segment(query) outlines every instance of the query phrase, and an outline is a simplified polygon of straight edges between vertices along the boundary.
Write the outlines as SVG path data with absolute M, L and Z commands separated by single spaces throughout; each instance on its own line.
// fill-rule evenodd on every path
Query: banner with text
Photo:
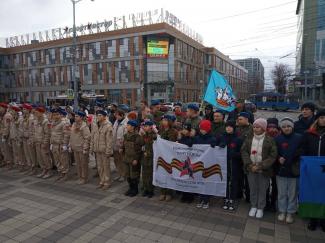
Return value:
M 153 183 L 155 186 L 172 189 L 179 191 L 211 195 L 224 197 L 226 195 L 227 177 L 227 149 L 218 147 L 213 148 L 209 145 L 193 145 L 192 147 L 158 138 L 154 144 L 154 160 Z

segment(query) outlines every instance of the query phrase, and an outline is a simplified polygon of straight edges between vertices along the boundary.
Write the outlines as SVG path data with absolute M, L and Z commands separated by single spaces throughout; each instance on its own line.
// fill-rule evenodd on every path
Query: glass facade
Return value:
M 317 29 L 318 31 L 325 30 L 325 0 L 318 0 L 318 4 L 317 9 L 318 7 L 317 14 L 318 21 L 317 24 Z

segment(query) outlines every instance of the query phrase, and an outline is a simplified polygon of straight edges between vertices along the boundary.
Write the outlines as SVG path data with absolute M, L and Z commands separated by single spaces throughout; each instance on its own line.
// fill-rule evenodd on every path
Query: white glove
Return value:
M 53 145 L 51 143 L 50 145 L 50 151 L 54 150 L 53 149 Z
M 67 145 L 63 145 L 62 147 L 63 151 L 67 151 L 68 149 Z
M 6 141 L 6 139 L 2 138 L 2 143 L 5 143 Z
M 72 153 L 72 149 L 69 145 L 69 153 Z

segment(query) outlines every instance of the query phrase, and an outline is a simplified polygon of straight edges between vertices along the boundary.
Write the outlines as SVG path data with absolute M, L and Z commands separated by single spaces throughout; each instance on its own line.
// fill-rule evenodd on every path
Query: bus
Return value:
M 83 94 L 79 99 L 79 104 L 82 105 L 86 106 L 93 107 L 95 106 L 95 102 L 98 101 L 102 102 L 105 104 L 107 104 L 107 100 L 104 95 L 88 94 Z M 63 108 L 67 106 L 73 106 L 74 99 L 73 98 L 66 95 L 57 95 L 59 96 L 51 97 L 47 98 L 47 106 L 51 106 L 55 104 L 56 104 Z
M 278 111 L 296 110 L 299 109 L 299 103 L 295 97 L 293 96 L 284 95 L 276 92 L 260 92 L 262 93 L 255 94 L 250 97 L 250 101 L 255 104 L 257 109 L 270 109 Z

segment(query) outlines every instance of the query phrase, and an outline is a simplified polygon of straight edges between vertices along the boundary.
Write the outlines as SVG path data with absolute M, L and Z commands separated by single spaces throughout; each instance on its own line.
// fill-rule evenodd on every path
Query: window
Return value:
M 315 61 L 320 61 L 320 53 L 321 55 L 320 50 L 321 44 L 321 40 L 316 40 L 315 50 L 316 48 L 315 53 Z
M 107 56 L 108 58 L 112 58 L 116 57 L 116 40 L 108 40 L 107 42 L 106 40 L 107 46 Z
M 325 61 L 325 39 L 323 39 L 322 42 L 321 55 L 321 59 L 320 57 L 321 61 Z

